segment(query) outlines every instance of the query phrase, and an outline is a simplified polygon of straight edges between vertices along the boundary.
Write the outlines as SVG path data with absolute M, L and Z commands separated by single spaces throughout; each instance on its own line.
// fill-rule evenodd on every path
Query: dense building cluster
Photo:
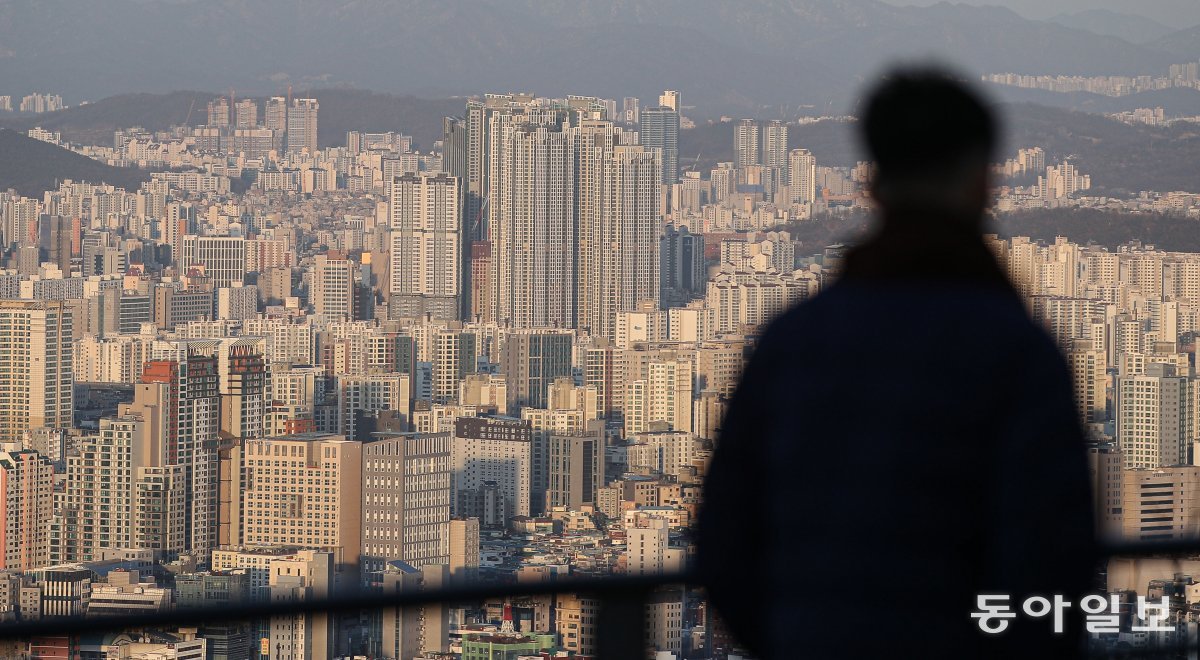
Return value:
M 170 165 L 136 190 L 65 180 L 38 199 L 0 192 L 0 399 L 1 582 L 11 591 L 0 615 L 10 620 L 320 598 L 371 590 L 425 590 L 482 580 L 502 584 L 586 576 L 671 574 L 687 567 L 706 463 L 757 330 L 789 306 L 815 295 L 830 278 L 826 255 L 805 256 L 787 233 L 765 230 L 839 197 L 860 205 L 866 169 L 818 168 L 809 151 L 788 149 L 786 124 L 737 123 L 738 163 L 721 164 L 707 179 L 679 170 L 680 94 L 668 90 L 650 107 L 589 97 L 554 99 L 505 93 L 468 101 L 461 116 L 446 119 L 443 139 L 423 153 L 403 134 L 349 132 L 344 146 L 323 148 L 317 143 L 318 102 L 310 99 L 213 99 L 204 125 L 152 135 L 137 127 L 115 131 L 114 145 L 88 154 L 118 164 Z M 355 652 L 370 657 L 489 658 L 541 653 L 585 658 L 597 651 L 596 600 L 562 595 L 430 607 L 357 619 L 321 614 L 174 630 L 114 641 L 122 657 L 327 658 Z M 676 586 L 656 593 L 647 609 L 647 652 L 679 657 L 734 650 L 697 591 Z M 91 653 L 78 638 L 33 641 Z M 61 144 L 61 136 L 42 130 L 35 137 Z
M 1118 97 L 1150 91 L 1169 89 L 1176 87 L 1200 88 L 1200 62 L 1190 61 L 1169 66 L 1166 75 L 1155 76 L 1151 75 L 1127 76 L 1116 75 L 1098 76 L 1058 75 L 1035 75 L 1010 73 L 986 74 L 982 76 L 982 81 L 996 84 L 1064 93 L 1075 92 L 1085 92 L 1113 97 Z

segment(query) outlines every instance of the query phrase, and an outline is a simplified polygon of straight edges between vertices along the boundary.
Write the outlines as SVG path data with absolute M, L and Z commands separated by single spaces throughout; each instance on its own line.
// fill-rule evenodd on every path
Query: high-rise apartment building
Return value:
M 789 188 L 790 203 L 794 205 L 811 203 L 816 201 L 816 159 L 807 149 L 797 149 L 791 151 L 788 156 Z
M 61 499 L 60 515 L 66 532 L 57 539 L 56 556 L 62 562 L 92 561 L 101 559 L 105 550 L 133 548 L 151 550 L 160 558 L 191 549 L 187 539 L 187 501 L 185 471 L 181 465 L 167 465 L 165 447 L 165 420 L 158 411 L 144 409 L 135 415 L 101 419 L 98 434 L 83 438 L 79 454 L 68 458 L 66 487 Z
M 258 123 L 258 107 L 256 102 L 252 99 L 244 99 L 237 102 L 235 106 L 236 122 L 236 128 L 241 129 L 251 129 L 257 127 Z
M 604 466 L 604 425 L 602 421 L 594 420 L 588 424 L 585 430 L 562 433 L 553 431 L 549 436 L 548 459 L 548 485 L 545 495 L 546 508 L 564 507 L 572 511 L 579 511 L 584 504 L 597 504 L 597 490 L 603 486 Z
M 391 280 L 390 284 L 392 317 L 419 318 L 428 313 L 434 318 L 451 320 L 459 318 L 463 271 L 463 245 L 460 179 L 444 174 L 414 173 L 396 177 L 391 182 L 389 206 L 389 223 L 391 230 Z
M 763 127 L 762 163 L 765 167 L 774 169 L 778 174 L 775 180 L 779 187 L 786 186 L 790 180 L 789 176 L 788 127 L 785 122 L 778 120 L 772 120 Z
M 508 408 L 513 411 L 526 406 L 538 408 L 546 407 L 549 387 L 557 379 L 572 374 L 572 336 L 564 333 L 536 332 L 511 333 L 506 339 L 501 357 L 501 367 L 506 379 L 509 399 Z
M 660 153 L 661 183 L 668 186 L 679 181 L 679 133 L 680 125 L 679 110 L 660 106 L 643 109 L 640 113 L 639 125 L 640 141 L 642 145 L 651 150 L 657 149 Z
M 244 283 L 246 268 L 246 242 L 245 237 L 185 235 L 182 239 L 182 253 L 176 263 L 183 273 L 193 268 L 200 268 L 211 280 L 214 287 L 221 288 Z
M 408 433 L 370 440 L 363 446 L 362 511 L 362 559 L 364 575 L 383 571 L 388 561 L 399 560 L 416 567 L 448 564 L 451 559 L 450 511 L 451 499 L 451 432 L 430 434 Z
M 0 451 L 0 529 L 4 533 L 0 540 L 0 570 L 27 571 L 50 564 L 50 529 L 53 512 L 53 467 L 49 458 L 35 451 L 28 450 Z
M 652 424 L 656 422 L 665 423 L 670 430 L 692 432 L 693 418 L 693 386 L 694 364 L 686 358 L 656 360 L 649 362 L 647 369 L 647 377 L 627 383 L 628 387 L 625 404 L 625 429 L 626 437 L 652 430 Z
M 735 164 L 738 169 L 761 164 L 760 143 L 760 124 L 754 119 L 742 119 L 735 126 L 734 140 Z
M 164 425 L 163 461 L 157 465 L 182 466 L 185 492 L 185 547 L 199 552 L 207 551 L 216 545 L 218 526 L 218 497 L 219 475 L 218 442 L 220 395 L 217 359 L 213 354 L 213 342 L 177 342 L 172 348 L 171 358 L 148 361 L 142 372 L 142 384 L 135 388 L 134 401 L 128 406 L 127 414 L 140 416 L 151 423 Z
M 680 93 L 675 90 L 665 90 L 659 97 L 659 106 L 669 108 L 674 111 L 681 112 L 682 110 Z
M 624 97 L 622 101 L 620 121 L 631 124 L 638 124 L 640 120 L 640 115 L 639 108 L 640 102 L 638 98 L 634 97 Z
M 1107 388 L 1108 378 L 1105 350 L 1095 348 L 1089 340 L 1074 340 L 1066 355 L 1072 376 L 1075 402 L 1083 423 L 1102 423 L 1107 417 Z
M 283 97 L 272 97 L 266 101 L 264 109 L 264 124 L 265 128 L 272 131 L 273 146 L 275 150 L 282 153 L 286 142 L 286 135 L 288 127 L 288 114 L 287 99 Z
M 485 179 L 488 186 L 488 230 L 492 245 L 490 287 L 494 320 L 519 328 L 544 327 L 574 327 L 576 321 L 575 298 L 576 276 L 575 249 L 577 239 L 574 203 L 574 169 L 569 137 L 558 125 L 545 125 L 498 114 L 492 116 L 488 127 L 489 165 Z
M 226 128 L 230 125 L 230 110 L 229 101 L 223 96 L 208 103 L 207 108 L 207 125 L 211 127 Z
M 362 510 L 363 444 L 340 436 L 314 433 L 280 438 L 247 440 L 245 444 L 243 505 L 241 525 L 244 543 L 251 545 L 283 544 L 332 552 L 339 576 L 336 580 L 348 587 L 357 584 L 362 535 Z
M 662 307 L 681 307 L 694 298 L 703 295 L 706 282 L 704 255 L 704 235 L 691 233 L 686 226 L 667 225 L 662 233 L 659 246 L 660 302 Z
M 41 428 L 71 429 L 73 422 L 74 349 L 72 345 L 74 313 L 67 301 L 0 300 L 0 442 L 19 443 L 26 431 Z
M 474 374 L 477 370 L 478 351 L 476 334 L 454 330 L 447 330 L 435 333 L 433 346 L 432 373 L 433 401 L 440 403 L 447 403 L 457 401 L 461 382 L 469 375 Z
M 659 212 L 659 152 L 642 146 L 621 144 L 630 137 L 608 121 L 584 121 L 580 127 L 570 129 L 575 157 L 578 233 L 577 325 L 596 335 L 611 337 L 615 335 L 616 317 L 619 312 L 631 310 L 646 302 L 658 303 L 658 239 L 661 224 Z
M 1116 431 L 1117 443 L 1124 455 L 1124 468 L 1153 468 L 1187 463 L 1187 452 L 1193 436 L 1193 403 L 1188 376 L 1178 374 L 1175 365 L 1159 363 L 1146 366 L 1145 373 L 1119 376 L 1116 385 Z
M 361 416 L 366 413 L 375 413 L 379 411 L 392 411 L 406 428 L 411 415 L 411 379 L 408 374 L 394 373 L 365 373 L 363 374 L 342 374 L 337 377 L 337 405 L 338 431 L 347 438 L 356 440 L 360 438 L 359 424 Z
M 313 270 L 310 300 L 315 313 L 337 318 L 352 319 L 354 315 L 355 274 L 357 265 L 351 260 L 332 253 L 316 256 Z
M 305 151 L 311 154 L 315 154 L 318 146 L 318 118 L 319 104 L 316 99 L 308 98 L 298 98 L 293 100 L 292 105 L 288 110 L 286 115 L 287 137 L 287 152 L 292 153 L 299 153 Z M 270 119 L 270 107 L 267 115 Z

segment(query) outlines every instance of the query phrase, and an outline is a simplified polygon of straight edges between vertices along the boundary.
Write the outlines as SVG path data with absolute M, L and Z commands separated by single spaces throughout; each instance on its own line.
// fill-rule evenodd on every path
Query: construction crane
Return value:
M 190 126 L 190 118 L 194 110 L 196 99 L 195 97 L 192 97 L 190 106 L 187 115 L 185 119 L 184 126 Z

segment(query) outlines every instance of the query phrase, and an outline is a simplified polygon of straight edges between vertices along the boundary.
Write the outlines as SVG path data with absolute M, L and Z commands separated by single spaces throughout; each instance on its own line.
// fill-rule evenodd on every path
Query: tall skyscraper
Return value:
M 737 168 L 741 168 L 761 164 L 759 123 L 752 119 L 743 119 L 736 124 L 734 138 L 735 164 Z
M 678 163 L 679 155 L 679 112 L 673 108 L 659 106 L 642 110 L 640 114 L 640 140 L 642 145 L 650 149 L 657 149 L 661 151 L 661 184 L 668 185 L 676 183 L 679 179 Z
M 787 124 L 779 120 L 772 120 L 765 125 L 763 132 L 763 144 L 762 157 L 764 166 L 775 169 L 778 174 L 776 181 L 777 187 L 785 186 L 789 183 L 788 132 Z
M 316 99 L 308 98 L 293 99 L 292 107 L 287 111 L 287 151 L 292 154 L 307 150 L 311 155 L 316 152 L 318 145 L 318 118 L 319 104 Z
M 72 345 L 74 313 L 65 301 L 0 300 L 0 442 L 20 443 L 25 432 L 37 428 L 69 429 L 73 423 L 74 350 Z
M 392 180 L 389 205 L 389 222 L 391 230 L 391 307 L 393 317 L 418 318 L 430 313 L 433 318 L 452 320 L 459 318 L 463 270 L 463 236 L 461 230 L 460 179 L 444 174 L 413 173 L 396 177 Z
M 789 152 L 789 188 L 790 203 L 794 205 L 811 203 L 816 201 L 816 158 L 806 149 L 796 149 Z

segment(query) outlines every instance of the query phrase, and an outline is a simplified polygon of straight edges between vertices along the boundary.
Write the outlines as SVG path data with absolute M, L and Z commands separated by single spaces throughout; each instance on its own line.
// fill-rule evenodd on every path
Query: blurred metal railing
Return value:
M 207 625 L 316 613 L 353 613 L 445 603 L 477 602 L 495 598 L 516 598 L 524 596 L 575 594 L 595 599 L 600 603 L 595 629 L 610 632 L 597 635 L 597 659 L 602 660 L 640 658 L 645 655 L 645 607 L 652 591 L 660 587 L 695 584 L 694 576 L 686 573 L 639 577 L 619 576 L 596 578 L 577 578 L 534 583 L 466 585 L 435 589 L 381 593 L 364 590 L 358 594 L 321 599 L 278 602 L 251 602 L 212 608 L 183 608 L 140 614 L 67 617 L 51 617 L 16 623 L 0 624 L 0 640 L 13 640 L 47 636 L 74 636 L 136 629 L 195 626 L 199 621 Z
M 0 624 L 0 641 L 50 636 L 73 636 L 129 630 L 194 626 L 199 622 L 209 625 L 315 613 L 343 614 L 436 604 L 477 603 L 490 599 L 569 594 L 575 594 L 595 599 L 599 604 L 597 627 L 597 660 L 612 660 L 645 657 L 645 608 L 653 591 L 661 587 L 697 585 L 696 575 L 684 573 L 638 577 L 624 576 L 567 579 L 545 582 L 505 584 L 482 584 L 389 593 L 369 591 L 317 600 L 294 600 L 282 602 L 247 602 L 215 608 L 178 608 L 160 612 L 119 615 L 44 618 L 37 620 Z M 1100 558 L 1123 557 L 1144 558 L 1165 556 L 1180 559 L 1187 556 L 1200 558 L 1200 539 L 1186 541 L 1108 544 L 1100 548 Z M 1195 644 L 1189 643 L 1186 648 L 1154 649 L 1131 649 L 1115 654 L 1110 651 L 1099 652 L 1096 657 L 1180 657 L 1196 657 Z

